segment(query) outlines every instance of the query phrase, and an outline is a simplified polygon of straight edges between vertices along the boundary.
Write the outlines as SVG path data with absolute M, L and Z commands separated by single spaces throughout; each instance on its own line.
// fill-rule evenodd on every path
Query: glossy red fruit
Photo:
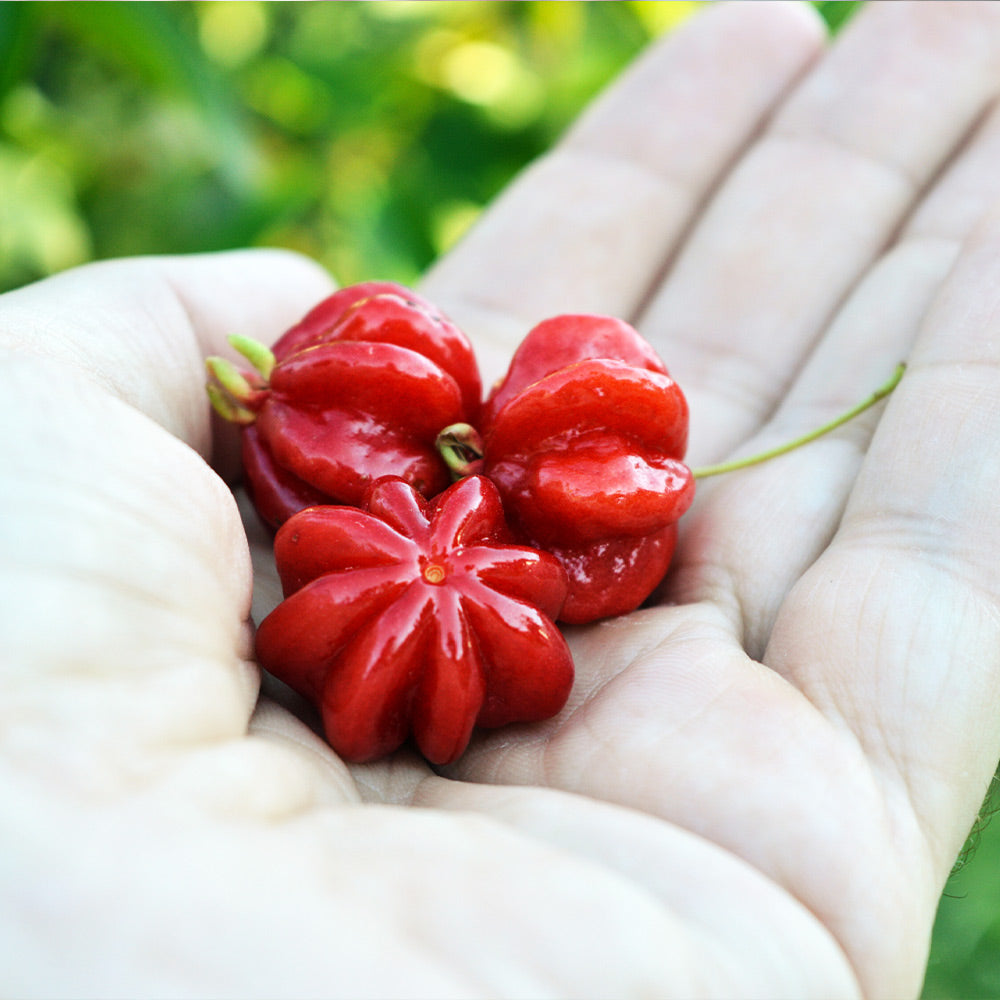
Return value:
M 304 506 L 320 503 L 360 505 L 370 484 L 387 474 L 399 476 L 428 498 L 447 488 L 452 478 L 434 444 L 440 428 L 456 420 L 476 421 L 481 402 L 481 383 L 473 351 L 465 335 L 421 298 L 395 284 L 376 282 L 344 288 L 319 304 L 277 341 L 272 351 L 246 340 L 239 348 L 249 357 L 267 356 L 256 372 L 236 373 L 226 362 L 210 359 L 217 384 L 211 387 L 220 413 L 243 424 L 243 460 L 249 493 L 262 518 L 275 528 Z
M 506 379 L 494 391 L 484 405 L 482 473 L 497 484 L 513 530 L 527 544 L 549 551 L 561 561 L 569 580 L 569 594 L 560 618 L 566 623 L 582 623 L 635 609 L 651 594 L 668 569 L 676 538 L 676 523 L 693 500 L 694 480 L 684 461 L 689 414 L 683 394 L 646 342 L 628 324 L 605 317 L 562 316 L 534 327 L 517 351 Z
M 392 344 L 412 350 L 433 362 L 451 377 L 459 387 L 465 412 L 476 419 L 481 401 L 482 388 L 477 364 L 472 347 L 466 336 L 431 303 L 411 290 L 391 282 L 365 282 L 341 289 L 317 305 L 275 342 L 272 350 L 278 362 L 306 348 L 334 340 Z
M 261 665 L 319 706 L 328 740 L 345 759 L 364 762 L 394 751 L 411 735 L 422 753 L 435 764 L 451 763 L 465 750 L 475 726 L 490 727 L 549 718 L 563 707 L 573 682 L 573 659 L 555 623 L 566 594 L 566 578 L 557 560 L 546 553 L 511 543 L 496 487 L 480 475 L 460 480 L 430 504 L 400 478 L 386 478 L 375 483 L 363 509 L 329 505 L 307 509 L 290 518 L 275 536 L 275 555 L 286 598 L 258 627 L 257 652 Z

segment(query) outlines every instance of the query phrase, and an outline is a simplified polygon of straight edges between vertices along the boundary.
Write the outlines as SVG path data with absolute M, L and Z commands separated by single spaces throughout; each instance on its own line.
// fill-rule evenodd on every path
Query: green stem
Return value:
M 756 465 L 791 451 L 824 435 L 848 422 L 890 394 L 899 383 L 905 370 L 905 362 L 897 366 L 890 378 L 869 396 L 847 411 L 820 427 L 787 443 L 748 457 L 693 469 L 692 473 L 695 479 L 701 479 Z

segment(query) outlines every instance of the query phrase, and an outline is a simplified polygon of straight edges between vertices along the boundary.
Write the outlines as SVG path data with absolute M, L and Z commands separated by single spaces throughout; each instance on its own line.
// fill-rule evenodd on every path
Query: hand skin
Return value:
M 408 755 L 348 769 L 281 700 L 260 693 L 248 614 L 258 620 L 279 598 L 266 538 L 213 469 L 232 475 L 234 434 L 210 421 L 200 363 L 234 331 L 270 341 L 332 287 L 315 265 L 279 251 L 108 262 L 64 274 L 0 298 L 3 369 L 0 600 L 0 993 L 19 996 L 680 997 L 916 997 L 937 900 L 1000 756 L 1000 213 L 1000 111 L 1000 4 L 872 3 L 830 48 L 808 6 L 783 3 L 713 5 L 638 61 L 547 156 L 527 170 L 421 289 L 473 335 L 491 382 L 528 326 L 560 311 L 599 311 L 632 320 L 654 343 L 691 401 L 693 465 L 752 451 L 806 431 L 867 394 L 904 358 L 908 374 L 888 402 L 833 435 L 763 466 L 702 483 L 659 606 L 569 633 L 580 675 L 570 705 L 552 723 L 485 735 L 444 775 Z

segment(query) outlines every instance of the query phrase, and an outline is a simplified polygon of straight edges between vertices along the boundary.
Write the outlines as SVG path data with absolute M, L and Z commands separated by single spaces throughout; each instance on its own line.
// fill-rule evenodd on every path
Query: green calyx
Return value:
M 438 435 L 435 443 L 437 450 L 450 470 L 453 480 L 457 481 L 476 472 L 482 459 L 484 449 L 482 437 L 472 425 L 465 423 L 456 423 L 444 428 Z
M 224 420 L 244 426 L 254 422 L 261 397 L 276 363 L 273 352 L 263 344 L 248 337 L 236 334 L 227 338 L 230 345 L 254 367 L 254 373 L 242 372 L 229 360 L 216 356 L 208 357 L 205 362 L 209 377 L 206 392 L 213 408 Z

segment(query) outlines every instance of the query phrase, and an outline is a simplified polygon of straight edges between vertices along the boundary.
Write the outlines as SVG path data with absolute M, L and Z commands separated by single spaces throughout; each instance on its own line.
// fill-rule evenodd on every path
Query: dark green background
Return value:
M 145 253 L 187 252 L 253 245 L 290 246 L 319 259 L 344 283 L 376 277 L 410 282 L 455 240 L 520 167 L 549 147 L 592 95 L 654 37 L 690 15 L 696 3 L 609 2 L 0 3 L 0 292 L 90 259 Z M 1000 828 L 988 824 L 967 865 L 953 877 L 940 906 L 925 998 L 1000 998 Z M 855 3 L 818 3 L 832 30 L 854 12 Z

